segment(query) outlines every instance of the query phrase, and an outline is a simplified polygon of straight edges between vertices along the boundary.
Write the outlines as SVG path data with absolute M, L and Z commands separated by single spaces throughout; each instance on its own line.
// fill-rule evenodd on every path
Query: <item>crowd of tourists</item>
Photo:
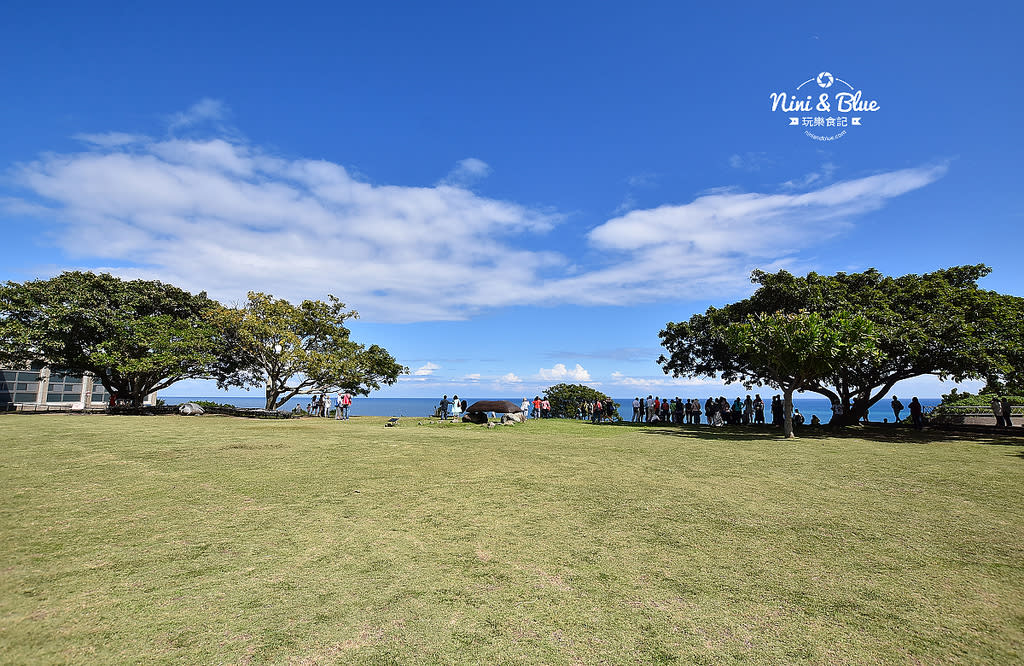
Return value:
M 699 399 L 664 398 L 652 395 L 635 397 L 632 403 L 632 414 L 631 421 L 637 423 L 666 423 L 698 425 L 703 422 L 713 426 L 734 425 L 766 424 L 766 409 L 772 425 L 782 425 L 784 418 L 784 406 L 781 396 L 773 396 L 769 406 L 758 393 L 752 397 L 748 394 L 745 399 L 737 397 L 731 402 L 723 396 L 716 398 L 710 397 L 702 403 Z M 793 423 L 802 426 L 805 422 L 805 417 L 796 408 L 793 413 Z M 812 416 L 811 424 L 819 423 L 817 416 Z
M 352 403 L 352 393 L 339 391 L 334 399 L 329 393 L 322 393 L 311 395 L 306 411 L 311 416 L 323 418 L 327 418 L 333 415 L 336 420 L 348 420 L 350 410 Z

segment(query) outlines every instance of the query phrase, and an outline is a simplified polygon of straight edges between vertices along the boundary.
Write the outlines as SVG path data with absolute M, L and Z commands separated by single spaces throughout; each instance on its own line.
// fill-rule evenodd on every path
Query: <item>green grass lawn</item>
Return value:
M 943 435 L 871 428 L 842 438 L 808 436 L 785 442 L 767 431 L 621 427 L 554 421 L 496 428 L 428 425 L 404 418 L 399 428 L 383 428 L 384 419 L 262 421 L 217 417 L 53 416 L 0 416 L 0 661 L 7 663 L 159 662 L 190 663 L 794 663 L 1022 663 L 1024 657 L 1024 439 L 933 439 Z

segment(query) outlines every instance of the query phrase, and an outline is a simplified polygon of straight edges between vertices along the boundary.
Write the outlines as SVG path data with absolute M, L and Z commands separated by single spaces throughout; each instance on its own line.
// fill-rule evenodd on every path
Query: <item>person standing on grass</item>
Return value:
M 530 405 L 530 401 L 525 397 L 524 397 L 520 406 L 521 412 L 522 410 L 525 419 L 529 416 Z
M 447 395 L 445 394 L 439 404 L 440 417 L 443 419 L 447 419 L 448 412 L 449 402 Z
M 533 401 L 533 418 L 538 420 L 541 416 L 541 401 L 539 395 L 536 395 Z
M 542 418 L 550 418 L 550 403 L 546 395 L 541 402 L 541 410 Z
M 897 424 L 901 421 L 901 417 L 900 415 L 905 406 L 899 400 L 897 396 L 893 395 L 891 403 L 892 410 L 894 414 L 894 423 Z
M 923 408 L 916 396 L 914 396 L 909 406 L 910 414 L 912 419 L 913 427 L 918 430 L 923 429 Z
M 1000 402 L 1002 415 L 1005 427 L 1012 427 L 1012 423 L 1011 418 L 1012 408 L 1007 397 L 1003 397 Z
M 462 407 L 461 402 L 457 395 L 453 395 L 452 402 L 452 417 L 454 421 L 458 421 L 461 415 Z
M 342 397 L 342 404 L 343 416 L 344 420 L 348 420 L 350 415 L 350 408 L 352 404 L 352 396 L 347 390 Z
M 344 415 L 343 412 L 343 408 L 344 396 L 342 392 L 338 390 L 337 395 L 337 407 L 335 411 L 335 420 L 342 420 Z
M 765 413 L 764 415 L 765 405 L 763 400 L 759 394 L 755 394 L 753 404 L 755 416 L 754 421 L 755 424 L 765 424 Z
M 993 397 L 991 401 L 991 409 L 995 417 L 997 427 L 1004 427 L 1004 422 L 1001 402 L 997 397 Z
M 772 398 L 771 410 L 772 416 L 772 426 L 782 426 L 784 419 L 784 406 L 780 396 L 777 395 Z
M 638 396 L 633 399 L 632 406 L 633 410 L 631 422 L 638 422 L 639 418 L 640 401 Z
M 750 425 L 753 421 L 753 402 L 750 395 L 748 393 L 743 403 L 743 416 L 742 421 L 744 425 Z

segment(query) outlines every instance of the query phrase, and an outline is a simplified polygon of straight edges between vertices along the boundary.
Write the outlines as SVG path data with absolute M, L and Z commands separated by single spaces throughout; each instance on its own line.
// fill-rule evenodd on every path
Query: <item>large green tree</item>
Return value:
M 746 322 L 730 324 L 724 336 L 734 354 L 746 358 L 750 372 L 766 383 L 782 390 L 784 401 L 784 435 L 788 438 L 793 437 L 793 393 L 811 388 L 841 367 L 872 361 L 878 356 L 873 325 L 862 316 L 836 312 L 828 317 L 803 311 L 796 313 L 762 313 L 748 316 Z
M 604 406 L 611 400 L 608 396 L 601 392 L 588 386 L 580 384 L 569 384 L 561 383 L 548 388 L 544 393 L 550 403 L 552 416 L 560 418 L 574 418 L 577 412 L 577 408 L 584 402 L 592 403 L 596 400 L 600 400 Z
M 874 357 L 850 360 L 804 388 L 844 405 L 843 417 L 833 418 L 834 423 L 855 423 L 899 381 L 928 374 L 959 381 L 969 378 L 1012 377 L 1019 369 L 1012 350 L 1021 350 L 1024 331 L 1024 299 L 978 288 L 977 281 L 991 271 L 986 265 L 969 265 L 898 277 L 885 276 L 873 268 L 861 273 L 795 276 L 783 270 L 773 274 L 755 270 L 751 281 L 760 286 L 751 297 L 719 308 L 712 307 L 685 322 L 669 323 L 659 334 L 668 353 L 659 359 L 665 372 L 678 376 L 720 376 L 726 381 L 758 382 L 764 379 L 749 357 L 731 348 L 726 334 L 731 324 L 746 322 L 749 316 L 763 313 L 812 311 L 826 318 L 839 313 L 860 314 L 873 324 L 879 353 Z
M 7 363 L 40 361 L 58 369 L 95 374 L 109 392 L 138 406 L 148 394 L 184 379 L 209 377 L 231 365 L 224 357 L 224 342 L 212 320 L 220 305 L 202 293 L 196 295 L 160 281 L 136 280 L 125 281 L 111 275 L 68 271 L 54 278 L 20 283 L 8 282 L 0 287 L 0 358 Z
M 266 386 L 266 409 L 276 409 L 296 395 L 344 390 L 363 395 L 380 388 L 382 384 L 391 385 L 408 369 L 401 365 L 384 349 L 377 345 L 365 346 L 352 341 L 344 321 L 358 316 L 357 312 L 347 309 L 335 296 L 329 296 L 329 301 L 307 300 L 297 305 L 264 293 L 250 292 L 244 307 L 222 311 L 218 322 L 234 348 L 230 358 L 238 360 L 239 368 L 231 368 L 218 379 L 221 386 Z

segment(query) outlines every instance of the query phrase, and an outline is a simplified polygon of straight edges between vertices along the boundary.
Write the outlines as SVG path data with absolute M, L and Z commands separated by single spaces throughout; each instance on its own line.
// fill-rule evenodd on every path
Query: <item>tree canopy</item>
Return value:
M 364 395 L 384 384 L 391 385 L 408 369 L 401 365 L 384 349 L 376 345 L 367 347 L 352 341 L 344 321 L 359 316 L 332 295 L 328 301 L 306 300 L 297 305 L 264 293 L 250 292 L 245 306 L 219 312 L 218 322 L 230 342 L 238 365 L 218 378 L 221 386 L 266 386 L 266 409 L 276 409 L 296 395 L 317 392 L 332 392 L 342 390 Z
M 41 361 L 57 369 L 94 374 L 108 391 L 139 406 L 147 395 L 183 379 L 212 377 L 218 369 L 225 370 L 224 341 L 212 319 L 221 306 L 202 293 L 196 295 L 160 281 L 135 280 L 125 281 L 110 275 L 68 271 L 54 278 L 20 283 L 8 282 L 0 287 L 0 359 L 6 363 Z
M 876 341 L 873 325 L 862 316 L 838 312 L 824 318 L 821 314 L 802 312 L 790 314 L 781 313 L 749 315 L 746 322 L 730 324 L 725 337 L 734 354 L 746 357 L 750 371 L 768 384 L 782 390 L 784 398 L 784 433 L 786 437 L 794 437 L 792 418 L 793 392 L 810 388 L 842 367 L 872 361 L 877 357 Z
M 569 384 L 561 383 L 548 388 L 544 393 L 550 403 L 552 416 L 563 418 L 574 418 L 577 413 L 577 408 L 584 402 L 593 402 L 598 399 L 604 404 L 610 402 L 611 398 L 599 391 L 588 386 L 580 384 Z
M 670 323 L 659 333 L 667 354 L 658 359 L 665 372 L 678 376 L 720 376 L 727 382 L 761 383 L 767 380 L 762 368 L 749 353 L 738 353 L 727 336 L 730 325 L 748 321 L 748 317 L 766 313 L 794 314 L 802 311 L 828 318 L 839 314 L 860 315 L 872 324 L 878 354 L 849 358 L 835 365 L 827 375 L 806 383 L 805 388 L 844 406 L 841 423 L 853 423 L 902 380 L 929 374 L 945 379 L 1018 377 L 1020 352 L 1024 345 L 1024 299 L 980 289 L 976 282 L 991 271 L 984 265 L 957 266 L 919 275 L 885 276 L 873 268 L 861 273 L 796 276 L 784 270 L 773 274 L 755 270 L 750 280 L 760 286 L 751 297 L 719 308 L 712 307 L 684 322 Z

